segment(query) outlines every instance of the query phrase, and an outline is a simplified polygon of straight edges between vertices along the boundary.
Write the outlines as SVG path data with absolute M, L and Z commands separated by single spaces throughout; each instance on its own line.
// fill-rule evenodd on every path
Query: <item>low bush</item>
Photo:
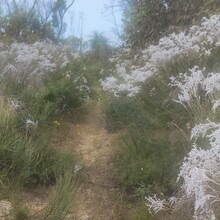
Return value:
M 141 107 L 140 102 L 132 98 L 126 97 L 120 98 L 116 98 L 111 96 L 105 100 L 103 106 L 104 106 L 104 110 L 105 112 L 108 117 L 109 129 L 115 130 L 119 130 L 124 128 L 132 124 L 138 123 L 142 123 L 146 125 L 147 127 L 148 121 L 148 120 L 152 120 L 151 119 L 147 117 L 147 116 Z
M 84 101 L 88 91 L 83 90 L 85 85 L 80 85 L 76 80 L 67 74 L 67 76 L 62 72 L 57 73 L 49 74 L 43 82 L 42 86 L 38 88 L 26 86 L 25 83 L 20 83 L 13 81 L 16 79 L 5 79 L 4 84 L 5 89 L 3 93 L 7 96 L 11 97 L 15 100 L 19 100 L 23 104 L 22 115 L 27 117 L 28 114 L 31 119 L 41 122 L 40 121 L 44 122 L 54 117 L 72 110 L 81 106 Z
M 142 190 L 141 197 L 148 192 L 162 192 L 167 195 L 172 193 L 177 188 L 176 179 L 181 160 L 184 158 L 186 152 L 190 150 L 187 146 L 190 141 L 187 125 L 190 126 L 193 122 L 191 121 L 192 117 L 182 106 L 172 100 L 172 91 L 167 85 L 168 78 L 155 77 L 143 84 L 141 93 L 136 98 L 128 97 L 112 97 L 107 100 L 105 106 L 105 112 L 107 116 L 110 129 L 121 133 L 121 137 L 119 143 L 119 149 L 116 154 L 115 166 L 117 171 L 115 175 L 116 180 L 122 187 L 139 195 Z
M 68 167 L 72 167 L 73 162 L 70 156 L 64 154 L 59 152 L 55 149 L 51 148 L 46 140 L 39 138 L 34 140 L 21 131 L 19 124 L 18 114 L 12 105 L 8 101 L 1 98 L 0 101 L 1 108 L 0 115 L 1 120 L 0 125 L 1 126 L 0 133 L 0 168 L 1 172 L 6 173 L 11 180 L 25 184 L 51 183 L 55 183 L 56 179 L 56 176 L 62 175 Z

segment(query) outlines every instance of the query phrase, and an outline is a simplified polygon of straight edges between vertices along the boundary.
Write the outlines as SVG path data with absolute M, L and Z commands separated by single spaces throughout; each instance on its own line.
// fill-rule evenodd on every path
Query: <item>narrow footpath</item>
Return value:
M 113 180 L 113 173 L 112 154 L 114 151 L 114 142 L 118 135 L 107 132 L 105 122 L 105 117 L 97 104 L 90 109 L 89 108 L 86 118 L 83 123 L 70 125 L 69 131 L 66 137 L 67 145 L 74 146 L 74 150 L 82 168 L 79 172 L 80 178 L 75 199 L 74 212 L 69 218 L 79 220 L 119 220 L 128 219 L 125 217 L 127 211 L 122 207 L 121 203 L 122 199 L 118 190 L 115 186 Z

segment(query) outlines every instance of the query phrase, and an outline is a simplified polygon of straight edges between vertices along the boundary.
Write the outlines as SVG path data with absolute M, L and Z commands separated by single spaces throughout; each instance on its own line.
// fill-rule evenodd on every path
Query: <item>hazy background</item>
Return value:
M 115 26 L 113 17 L 110 10 L 106 10 L 106 6 L 111 4 L 112 0 L 75 0 L 74 4 L 69 11 L 66 17 L 67 28 L 66 35 L 74 35 L 80 37 L 81 33 L 84 39 L 89 39 L 93 31 L 103 32 L 113 43 L 118 40 L 115 34 Z M 121 24 L 121 12 L 115 8 L 114 13 L 118 27 L 120 28 Z

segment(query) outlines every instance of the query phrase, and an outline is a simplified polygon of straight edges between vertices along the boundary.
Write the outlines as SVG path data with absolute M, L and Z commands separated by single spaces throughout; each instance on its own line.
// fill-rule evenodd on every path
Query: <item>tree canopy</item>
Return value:
M 98 59 L 107 59 L 109 56 L 111 52 L 110 46 L 108 40 L 103 34 L 96 31 L 94 31 L 89 41 L 90 49 L 91 53 Z
M 67 0 L 36 0 L 32 1 L 24 0 L 19 1 L 15 0 L 5 0 L 1 2 L 1 7 L 0 28 L 1 32 L 6 34 L 9 37 L 13 38 L 19 42 L 27 42 L 39 40 L 44 39 L 49 39 L 55 41 L 59 41 L 62 35 L 65 31 L 66 23 L 65 25 L 64 18 L 66 13 L 73 4 L 74 0 L 67 4 Z
M 204 16 L 208 16 L 214 13 L 219 10 L 220 6 L 220 1 L 216 0 L 151 0 L 120 0 L 120 4 L 123 10 L 124 14 L 124 38 L 131 47 L 139 48 L 143 47 L 146 43 L 150 42 L 151 43 L 156 41 L 165 34 L 184 28 L 193 24 L 200 20 Z

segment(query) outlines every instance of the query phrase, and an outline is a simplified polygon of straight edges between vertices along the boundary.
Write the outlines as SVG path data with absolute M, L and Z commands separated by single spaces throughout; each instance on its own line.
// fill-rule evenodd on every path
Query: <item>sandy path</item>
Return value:
M 88 112 L 85 122 L 78 125 L 71 125 L 66 138 L 69 142 L 69 146 L 73 140 L 72 140 L 71 136 L 76 136 L 75 144 L 78 143 L 74 148 L 80 163 L 83 167 L 81 171 L 79 171 L 82 177 L 78 187 L 75 200 L 76 202 L 74 207 L 75 211 L 71 217 L 71 219 L 82 220 L 120 220 L 124 218 L 119 207 L 120 201 L 120 195 L 112 180 L 112 166 L 111 157 L 113 150 L 114 142 L 116 135 L 108 133 L 105 128 L 105 117 L 97 106 L 93 106 Z

